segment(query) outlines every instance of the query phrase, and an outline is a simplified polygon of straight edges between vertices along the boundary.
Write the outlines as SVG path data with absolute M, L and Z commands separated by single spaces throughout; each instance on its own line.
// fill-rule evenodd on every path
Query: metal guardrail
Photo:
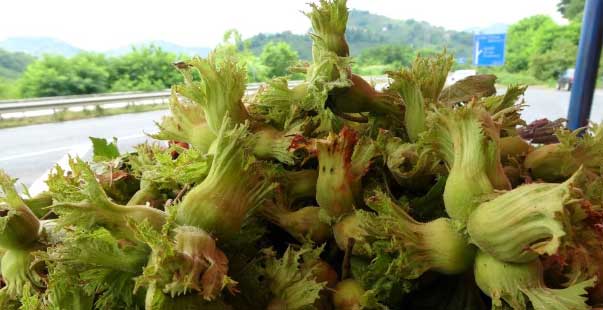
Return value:
M 76 107 L 80 106 L 99 105 L 121 102 L 131 102 L 143 100 L 159 99 L 163 99 L 168 97 L 170 93 L 169 91 L 121 95 L 109 94 L 102 96 L 95 96 L 93 97 L 85 96 L 73 98 L 64 98 L 60 99 L 48 98 L 31 101 L 21 101 L 4 103 L 0 103 L 0 113 L 4 113 L 21 112 L 39 110 L 50 110 L 62 108 Z
M 23 112 L 39 110 L 51 110 L 76 107 L 80 107 L 101 105 L 121 103 L 128 103 L 135 104 L 139 102 L 151 100 L 167 100 L 170 95 L 170 90 L 162 90 L 164 91 L 146 92 L 112 93 L 106 94 L 73 96 L 51 97 L 30 99 L 7 101 L 0 101 L 0 114 L 6 113 Z M 248 83 L 246 90 L 247 93 L 258 90 L 263 83 Z M 379 76 L 381 77 L 364 77 L 368 80 L 380 81 L 384 81 L 388 78 Z M 290 81 L 290 86 L 298 85 L 303 81 Z

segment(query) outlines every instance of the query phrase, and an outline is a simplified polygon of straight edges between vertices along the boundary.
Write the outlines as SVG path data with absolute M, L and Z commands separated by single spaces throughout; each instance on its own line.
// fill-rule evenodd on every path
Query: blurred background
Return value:
M 234 49 L 247 67 L 249 84 L 288 74 L 288 67 L 311 59 L 310 22 L 302 12 L 310 10 L 306 0 L 208 1 L 129 1 L 21 0 L 2 2 L 0 14 L 0 166 L 29 186 L 40 183 L 45 173 L 57 162 L 65 161 L 68 155 L 89 156 L 89 136 L 109 138 L 116 137 L 121 148 L 127 149 L 148 138 L 143 134 L 156 131 L 154 121 L 166 114 L 167 89 L 182 79 L 171 63 L 195 56 L 205 57 L 214 47 Z M 409 64 L 417 54 L 429 55 L 446 49 L 457 60 L 448 79 L 449 83 L 477 73 L 492 73 L 498 75 L 497 86 L 501 91 L 510 84 L 527 84 L 525 119 L 531 121 L 541 118 L 558 119 L 567 114 L 585 0 L 454 0 L 389 1 L 383 0 L 348 0 L 350 14 L 346 33 L 353 57 L 355 73 L 377 78 L 376 83 L 384 87 L 383 77 L 386 72 Z M 603 114 L 603 92 L 595 91 L 592 120 L 601 122 Z M 250 84 L 251 92 L 259 86 Z
M 203 56 L 219 44 L 236 44 L 249 68 L 249 82 L 260 81 L 286 73 L 287 67 L 298 61 L 310 59 L 309 20 L 300 12 L 309 10 L 305 0 L 285 1 L 264 0 L 256 1 L 117 1 L 23 0 L 3 2 L 0 17 L 0 99 L 11 99 L 124 91 L 165 89 L 179 80 L 179 74 L 169 64 L 178 59 L 196 55 Z M 417 53 L 428 54 L 447 49 L 456 56 L 456 69 L 471 68 L 473 63 L 473 40 L 476 33 L 506 33 L 506 52 L 504 66 L 485 68 L 479 71 L 497 73 L 500 84 L 517 83 L 555 87 L 559 76 L 574 64 L 579 36 L 584 0 L 516 0 L 500 1 L 458 0 L 454 1 L 426 0 L 418 1 L 350 0 L 348 6 L 352 9 L 348 23 L 347 35 L 357 72 L 366 75 L 380 75 L 386 71 L 409 63 Z

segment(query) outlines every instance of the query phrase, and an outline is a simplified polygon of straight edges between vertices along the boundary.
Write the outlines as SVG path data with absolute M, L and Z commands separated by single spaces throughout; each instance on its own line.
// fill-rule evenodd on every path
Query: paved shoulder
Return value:
M 0 167 L 28 186 L 70 151 L 76 149 L 81 150 L 82 146 L 90 145 L 89 136 L 109 138 L 117 137 L 121 148 L 128 148 L 145 140 L 144 132 L 150 133 L 156 131 L 154 121 L 159 120 L 168 111 L 154 111 L 144 113 L 128 114 L 47 124 L 36 125 L 4 129 L 0 129 Z

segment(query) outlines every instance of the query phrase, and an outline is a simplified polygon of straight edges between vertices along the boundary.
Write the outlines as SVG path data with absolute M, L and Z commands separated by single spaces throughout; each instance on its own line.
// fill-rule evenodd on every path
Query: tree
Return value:
M 0 48 L 0 78 L 13 79 L 17 78 L 26 68 L 29 64 L 35 60 L 33 56 L 20 52 L 11 53 Z
M 86 94 L 104 92 L 108 90 L 108 83 L 109 73 L 107 67 L 107 60 L 102 54 L 86 53 L 81 53 L 71 58 L 67 58 L 59 55 L 45 55 L 39 60 L 29 65 L 19 81 L 21 93 L 24 97 L 37 97 L 82 94 Z
M 580 33 L 580 21 L 576 20 L 572 20 L 568 25 L 558 25 L 549 16 L 535 15 L 521 20 L 510 27 L 507 36 L 507 57 L 505 69 L 511 72 L 529 71 L 532 75 L 538 79 L 543 80 L 556 79 L 560 73 L 573 66 L 575 60 Z
M 299 60 L 298 54 L 287 42 L 269 42 L 264 48 L 260 56 L 261 63 L 267 68 L 267 76 L 271 78 L 274 77 L 287 75 L 289 67 L 294 64 Z
M 538 52 L 542 53 L 542 49 L 547 45 L 552 46 L 551 39 L 549 33 L 559 26 L 553 21 L 551 17 L 543 15 L 535 15 L 521 20 L 509 28 L 507 35 L 507 42 L 506 59 L 505 68 L 510 72 L 516 72 L 528 70 L 530 57 Z
M 572 20 L 581 19 L 582 17 L 585 5 L 585 0 L 561 0 L 557 5 L 558 10 L 566 19 Z
M 110 82 L 112 91 L 145 90 L 156 90 L 168 88 L 181 81 L 181 75 L 172 64 L 180 58 L 178 55 L 164 51 L 160 47 L 153 45 L 147 46 L 135 47 L 127 54 L 120 57 L 112 58 L 109 63 L 110 71 Z
M 19 91 L 16 82 L 0 78 L 0 100 L 3 99 L 15 99 L 19 97 Z
M 535 78 L 542 80 L 556 79 L 562 72 L 574 65 L 577 51 L 577 46 L 572 42 L 568 40 L 557 40 L 549 51 L 541 54 L 537 54 L 533 56 L 530 62 L 530 69 Z
M 47 55 L 29 65 L 19 81 L 21 94 L 25 97 L 32 97 L 99 93 L 111 91 L 152 90 L 166 89 L 181 81 L 181 75 L 172 64 L 180 58 L 175 54 L 164 51 L 159 47 L 151 45 L 135 48 L 124 56 L 107 58 L 103 54 L 82 53 L 70 58 L 56 55 Z
M 545 23 L 534 36 L 534 50 L 530 58 L 529 66 L 530 70 L 535 77 L 541 80 L 555 79 L 563 72 L 574 65 L 577 53 L 578 44 L 580 33 L 580 22 L 574 20 L 568 26 L 562 26 L 555 24 Z
M 362 51 L 357 60 L 359 65 L 391 65 L 397 67 L 409 65 L 413 58 L 414 54 L 413 50 L 407 46 L 399 45 L 387 44 L 366 49 Z
M 311 48 L 312 42 L 310 36 L 305 35 L 295 34 L 290 31 L 279 32 L 281 33 L 268 34 L 260 33 L 244 41 L 253 54 L 260 55 L 265 45 L 271 42 L 285 42 L 291 45 L 297 52 L 300 59 L 307 60 L 311 60 L 312 58 Z

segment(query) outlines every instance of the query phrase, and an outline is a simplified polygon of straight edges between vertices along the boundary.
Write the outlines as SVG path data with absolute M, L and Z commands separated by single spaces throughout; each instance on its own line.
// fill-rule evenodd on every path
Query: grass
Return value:
M 522 72 L 512 73 L 502 70 L 498 68 L 481 68 L 477 70 L 481 74 L 493 74 L 497 76 L 496 84 L 507 86 L 512 84 L 515 85 L 519 84 L 524 85 L 535 86 L 554 87 L 554 81 L 543 81 L 536 78 L 530 74 L 526 72 Z
M 383 75 L 388 71 L 394 71 L 398 69 L 400 69 L 395 66 L 389 65 L 366 65 L 362 66 L 353 66 L 353 72 L 356 74 L 367 76 L 374 76 Z
M 93 110 L 73 111 L 69 111 L 66 109 L 60 110 L 50 115 L 46 115 L 30 117 L 16 118 L 0 119 L 0 129 L 38 124 L 60 122 L 74 120 L 116 115 L 121 114 L 146 112 L 167 109 L 169 105 L 165 104 L 155 104 L 153 105 L 130 105 L 120 108 L 105 109 L 98 105 Z
M 57 111 L 51 115 L 47 115 L 30 117 L 2 119 L 0 116 L 0 129 L 38 124 L 60 122 L 65 121 L 91 118 L 131 113 L 136 113 L 168 109 L 168 104 L 156 104 L 154 105 L 131 105 L 121 108 L 105 109 L 100 106 L 95 106 L 94 110 L 73 111 L 69 111 L 65 109 Z M 507 86 L 510 84 L 519 84 L 535 86 L 542 86 L 552 88 L 556 86 L 556 81 L 552 80 L 546 81 L 539 80 L 529 74 L 524 72 L 516 73 L 511 73 L 501 70 L 490 68 L 479 69 L 482 74 L 489 73 L 497 75 L 497 84 Z M 355 73 L 366 75 L 383 75 L 385 71 L 392 70 L 392 66 L 386 65 L 372 65 L 359 67 L 355 66 Z M 597 86 L 599 88 L 603 87 L 603 79 L 598 79 Z M 2 89 L 2 85 L 0 82 L 0 92 Z
M 19 90 L 17 85 L 16 82 L 0 77 L 0 100 L 7 99 L 18 98 L 20 94 L 19 95 Z
M 512 84 L 516 85 L 517 84 L 552 88 L 556 87 L 556 81 L 552 79 L 547 81 L 539 80 L 527 72 L 510 73 L 499 68 L 479 68 L 477 73 L 484 74 L 493 74 L 497 76 L 497 79 L 496 83 L 501 86 L 507 86 Z M 382 75 L 387 71 L 392 70 L 396 70 L 396 67 L 389 65 L 371 65 L 359 66 L 357 65 L 353 67 L 354 73 L 365 75 Z

